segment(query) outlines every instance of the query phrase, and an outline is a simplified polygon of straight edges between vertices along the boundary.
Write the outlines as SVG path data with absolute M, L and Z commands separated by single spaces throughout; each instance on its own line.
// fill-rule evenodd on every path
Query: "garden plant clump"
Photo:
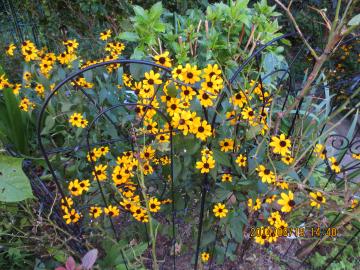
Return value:
M 163 9 L 161 1 L 146 9 L 134 4 L 129 28 L 116 34 L 110 27 L 95 34 L 99 37 L 93 46 L 101 52 L 97 58 L 89 58 L 80 41 L 73 37 L 64 38 L 55 50 L 36 46 L 34 41 L 27 39 L 20 44 L 9 43 L 5 51 L 9 61 L 21 61 L 24 69 L 20 80 L 12 79 L 11 72 L 3 70 L 0 76 L 0 88 L 2 92 L 0 138 L 7 152 L 15 156 L 0 162 L 5 177 L 0 176 L 1 201 L 8 203 L 36 197 L 44 211 L 33 211 L 31 221 L 22 221 L 25 227 L 33 226 L 34 242 L 40 239 L 34 229 L 38 227 L 55 237 L 46 238 L 52 249 L 44 245 L 41 251 L 46 259 L 37 261 L 37 269 L 141 269 L 270 269 L 312 267 L 326 268 L 344 251 L 344 266 L 355 267 L 360 262 L 350 256 L 352 250 L 359 252 L 359 247 L 351 244 L 360 231 L 359 214 L 359 177 L 360 173 L 359 130 L 359 82 L 340 98 L 334 87 L 334 72 L 326 63 L 341 48 L 345 59 L 358 42 L 356 38 L 360 17 L 353 13 L 355 3 L 338 1 L 334 17 L 329 19 L 324 10 L 316 10 L 327 32 L 327 41 L 324 48 L 315 50 L 301 31 L 291 12 L 291 1 L 288 6 L 278 0 L 273 7 L 263 0 L 250 6 L 247 0 L 238 0 L 208 5 L 206 10 L 190 9 L 183 15 Z M 289 58 L 286 52 L 298 38 L 303 44 L 302 50 L 307 51 L 312 60 L 303 72 L 301 82 L 293 82 L 291 72 L 299 54 Z M 26 158 L 32 173 L 27 175 L 39 180 L 47 195 L 32 194 L 27 178 L 5 169 L 15 166 L 21 172 L 21 158 Z M 287 16 L 295 30 L 281 28 L 277 19 Z M 11 228 L 0 229 L 0 237 L 16 237 Z M 250 252 L 269 255 L 255 261 Z M 344 123 L 349 123 L 345 134 L 342 128 Z M 347 45 L 346 40 L 353 40 L 355 45 Z M 22 210 L 32 211 L 21 205 Z

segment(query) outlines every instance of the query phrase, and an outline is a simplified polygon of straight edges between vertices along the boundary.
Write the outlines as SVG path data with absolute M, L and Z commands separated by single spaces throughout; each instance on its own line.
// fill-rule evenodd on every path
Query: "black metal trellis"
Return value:
M 138 106 L 144 106 L 146 110 L 140 122 L 143 120 L 148 109 L 155 109 L 166 120 L 169 125 L 170 141 L 171 179 L 172 213 L 172 230 L 173 235 L 172 244 L 174 252 L 173 259 L 173 268 L 176 269 L 175 253 L 176 233 L 175 235 L 176 222 L 174 178 L 174 167 L 173 156 L 174 156 L 172 135 L 173 129 L 169 120 L 162 112 L 151 105 L 136 103 L 121 103 L 105 109 L 103 109 L 81 88 L 79 88 L 80 92 L 95 106 L 98 111 L 97 115 L 86 130 L 86 143 L 81 142 L 79 145 L 62 149 L 45 149 L 44 145 L 42 141 L 41 129 L 46 108 L 50 101 L 59 90 L 62 87 L 68 82 L 72 82 L 76 77 L 89 70 L 109 65 L 117 64 L 128 65 L 133 64 L 146 65 L 158 68 L 168 74 L 172 71 L 171 70 L 155 63 L 146 61 L 136 60 L 124 60 L 120 59 L 100 63 L 87 67 L 67 76 L 64 80 L 60 82 L 46 99 L 40 111 L 37 126 L 37 136 L 40 149 L 61 195 L 65 197 L 60 180 L 56 174 L 48 156 L 58 153 L 75 151 L 79 149 L 87 149 L 88 153 L 94 145 L 111 144 L 123 139 L 119 138 L 94 143 L 90 143 L 90 133 L 93 127 L 100 118 L 106 118 L 120 133 L 119 126 L 106 114 L 121 107 Z M 209 182 L 207 174 L 203 178 L 201 186 L 200 216 L 197 231 L 197 239 L 195 255 L 195 263 L 194 268 L 197 269 L 200 249 L 204 215 L 206 210 L 206 195 L 209 190 Z M 259 66 L 259 56 L 267 47 L 282 39 L 287 38 L 295 34 L 285 34 L 261 46 L 235 71 L 233 76 L 229 79 L 230 87 L 234 83 L 237 77 L 242 71 L 252 60 L 256 60 Z M 279 87 L 288 74 L 289 81 L 288 88 L 283 106 L 284 110 L 287 101 L 292 89 L 290 68 L 299 54 L 300 51 L 287 69 L 276 70 L 264 76 L 259 73 L 259 80 L 261 81 L 267 77 L 279 72 L 284 73 L 277 83 Z M 289 134 L 293 131 L 296 117 L 298 116 L 302 102 L 300 102 L 295 114 L 288 132 Z M 98 186 L 105 205 L 107 205 L 107 201 L 104 195 L 97 175 L 95 174 Z M 227 95 L 223 92 L 216 107 L 217 112 L 221 107 L 222 101 Z M 118 234 L 110 217 L 109 219 L 116 239 L 119 239 Z M 218 114 L 214 114 L 211 123 L 213 129 L 217 123 L 216 120 Z M 218 234 L 216 233 L 213 249 L 215 249 Z M 95 170 L 95 162 L 91 160 L 92 169 Z M 266 105 L 267 100 L 273 97 L 271 94 L 267 99 L 263 98 Z M 127 138 L 131 145 L 133 147 L 131 138 Z M 334 258 L 338 257 L 343 250 L 341 250 Z M 212 267 L 213 257 L 210 263 L 210 268 Z M 263 92 L 263 87 L 261 82 L 261 89 Z M 211 149 L 211 143 L 207 146 Z M 153 98 L 157 95 L 155 91 Z M 333 178 L 336 176 L 331 176 L 329 180 Z M 125 258 L 123 258 L 124 263 L 126 264 Z M 355 145 L 355 141 L 350 144 Z M 354 169 L 359 167 L 351 167 Z M 158 86 L 157 90 L 161 89 Z

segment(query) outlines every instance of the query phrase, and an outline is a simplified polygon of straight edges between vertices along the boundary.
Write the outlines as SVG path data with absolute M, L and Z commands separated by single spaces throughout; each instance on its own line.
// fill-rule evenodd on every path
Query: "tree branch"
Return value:
M 313 57 L 317 60 L 319 58 L 315 51 L 308 42 L 305 38 L 297 23 L 295 19 L 290 11 L 290 9 L 286 7 L 285 6 L 280 0 L 275 0 L 275 1 L 286 13 L 289 18 L 293 24 L 297 32 L 302 40 L 309 50 Z

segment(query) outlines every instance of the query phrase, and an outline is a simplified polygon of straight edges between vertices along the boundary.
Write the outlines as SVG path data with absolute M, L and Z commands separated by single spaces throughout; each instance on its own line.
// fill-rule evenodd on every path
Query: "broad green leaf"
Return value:
M 132 32 L 122 32 L 122 33 L 118 35 L 118 38 L 122 40 L 131 41 L 129 42 L 134 42 L 139 40 L 139 37 L 136 33 Z
M 225 153 L 215 149 L 213 150 L 214 154 L 215 161 L 224 166 L 231 167 L 232 167 L 230 160 L 229 155 Z
M 251 140 L 252 139 L 258 135 L 262 128 L 262 125 L 258 125 L 256 126 L 252 126 L 247 130 L 246 134 L 246 138 L 247 140 Z
M 360 14 L 358 14 L 354 16 L 348 23 L 348 25 L 352 26 L 355 25 L 359 25 L 360 23 Z
M 167 94 L 172 97 L 176 97 L 178 92 L 176 87 L 174 83 L 175 82 L 171 82 L 167 87 Z
M 31 198 L 33 197 L 31 186 L 29 180 L 22 170 L 22 163 L 23 159 L 6 156 L 0 156 L 0 201 L 9 202 L 16 202 Z

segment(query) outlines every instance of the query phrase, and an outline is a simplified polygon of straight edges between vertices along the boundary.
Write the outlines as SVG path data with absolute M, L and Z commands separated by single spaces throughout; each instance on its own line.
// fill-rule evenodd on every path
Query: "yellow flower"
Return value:
M 169 57 L 169 53 L 170 52 L 166 51 L 164 53 L 154 56 L 154 59 L 156 63 L 166 67 L 170 67 L 172 66 L 171 61 L 171 59 Z
M 259 228 L 259 229 L 261 233 L 262 234 L 256 234 L 255 238 L 255 242 L 261 245 L 264 245 L 266 241 L 267 243 L 269 236 L 269 232 L 268 234 L 267 228 L 266 228 L 262 226 L 262 227 Z
M 255 114 L 253 110 L 251 109 L 253 108 L 247 107 L 243 109 L 241 113 L 244 120 L 248 120 L 250 121 L 254 119 L 255 118 Z
M 157 212 L 159 211 L 161 207 L 160 208 L 161 202 L 156 198 L 151 198 L 149 201 L 149 211 L 152 212 Z
M 145 130 L 146 134 L 147 133 L 155 134 L 158 133 L 157 122 L 153 122 L 153 121 L 149 119 L 150 120 L 145 120 L 143 123 Z
M 186 66 L 182 69 L 182 73 L 179 75 L 179 79 L 186 83 L 187 84 L 193 84 L 201 80 L 199 76 L 201 72 L 201 70 L 198 70 L 196 65 L 194 66 L 189 65 L 191 64 L 186 64 Z
M 206 252 L 202 252 L 201 255 L 201 259 L 203 263 L 204 261 L 204 263 L 208 261 L 210 257 L 210 254 Z
M 160 130 L 159 133 L 162 133 L 156 136 L 156 140 L 160 143 L 165 143 L 170 141 L 170 135 L 163 130 Z
M 78 196 L 82 194 L 83 193 L 83 189 L 80 186 L 79 180 L 77 179 L 74 180 L 69 183 L 68 189 L 73 196 Z
M 202 156 L 201 161 L 198 161 L 196 164 L 196 168 L 199 169 L 200 169 L 201 173 L 209 173 L 211 169 L 213 169 L 215 166 L 215 160 L 210 156 L 208 157 Z
M 281 154 L 282 156 L 286 156 L 291 153 L 290 152 L 289 148 L 291 147 L 291 141 L 288 139 L 285 138 L 287 137 L 283 134 L 282 133 L 279 137 L 273 136 L 272 135 L 272 140 L 269 145 L 272 147 L 273 147 L 273 152 L 276 154 Z
M 258 171 L 258 176 L 261 177 L 262 182 L 273 183 L 275 180 L 275 176 L 273 172 L 265 167 L 266 166 L 260 165 L 259 165 L 256 170 Z
M 255 203 L 253 203 L 253 201 L 250 197 L 248 200 L 248 204 L 247 204 L 250 210 L 252 210 L 256 211 L 260 209 L 261 207 L 261 201 L 258 197 L 255 201 Z
M 158 85 L 162 83 L 162 80 L 160 78 L 160 74 L 158 73 L 154 73 L 153 69 L 152 71 L 151 69 L 150 72 L 145 72 L 144 77 L 145 75 L 145 79 L 143 81 L 143 87 L 147 89 L 149 88 L 153 90 L 154 90 L 154 85 Z
M 288 189 L 288 183 L 284 181 L 277 181 L 276 184 L 276 186 L 281 188 L 282 189 Z
M 247 102 L 247 100 L 245 94 L 241 91 L 235 94 L 230 98 L 229 102 L 235 106 L 236 107 L 242 108 Z
M 63 215 L 63 217 L 66 221 L 66 224 L 75 223 L 79 221 L 80 217 L 81 216 L 77 213 L 75 209 L 71 209 L 70 212 L 67 208 L 65 211 L 65 215 Z
M 177 67 L 172 70 L 172 78 L 175 79 L 179 78 L 179 77 L 182 73 L 183 68 L 182 65 L 178 65 Z
M 87 180 L 83 180 L 79 182 L 79 186 L 81 190 L 81 193 L 88 191 L 90 187 L 90 181 L 86 179 Z
M 108 30 L 106 30 L 100 33 L 100 40 L 101 40 L 105 41 L 111 37 L 112 32 L 109 28 Z
M 268 220 L 269 224 L 271 225 L 275 225 L 275 223 L 280 221 L 281 220 L 281 216 L 279 212 L 277 211 L 273 212 L 272 212 L 269 217 Z
M 109 151 L 109 147 L 107 146 L 103 146 L 98 149 L 97 150 L 100 156 L 105 156 Z
M 7 55 L 12 56 L 14 55 L 14 51 L 16 48 L 16 46 L 12 43 L 10 44 L 5 48 L 6 52 Z
M 198 100 L 199 99 L 201 105 L 206 108 L 207 107 L 213 106 L 213 101 L 211 101 L 217 97 L 215 95 L 210 94 L 204 90 L 200 90 L 198 95 L 197 96 Z
M 276 242 L 278 238 L 278 234 L 277 234 L 276 230 L 275 230 L 272 228 L 268 227 L 269 231 L 268 242 L 271 243 Z
M 203 78 L 206 79 L 211 79 L 215 74 L 215 77 L 219 77 L 221 75 L 221 71 L 218 66 L 217 64 L 211 65 L 212 64 L 208 64 L 206 68 L 204 68 L 204 73 Z
M 335 157 L 332 157 L 328 158 L 328 159 L 331 164 L 331 168 L 335 173 L 339 173 L 341 170 L 341 168 L 337 161 Z
M 281 193 L 281 199 L 278 200 L 277 203 L 282 206 L 281 211 L 284 212 L 290 212 L 295 205 L 296 204 L 294 200 L 294 195 L 290 190 L 288 194 L 284 193 Z
M 96 206 L 92 206 L 91 208 L 90 206 L 89 215 L 92 217 L 96 219 L 97 218 L 101 215 L 103 211 L 102 211 L 101 207 Z
M 90 152 L 90 153 L 87 154 L 87 159 L 90 163 L 91 159 L 92 161 L 96 161 L 100 156 L 101 158 L 101 152 L 99 152 L 97 148 L 93 148 Z
M 352 156 L 353 160 L 354 159 L 360 160 L 360 153 L 358 154 L 353 153 Z
M 202 90 L 207 91 L 213 94 L 218 94 L 220 89 L 224 86 L 222 85 L 223 81 L 222 78 L 218 77 L 214 75 L 210 78 L 206 78 L 206 81 L 202 82 L 201 85 Z
M 275 220 L 275 225 L 274 223 L 275 228 L 283 229 L 288 227 L 288 224 L 285 222 L 287 221 L 285 221 L 280 218 L 276 221 Z
M 63 41 L 63 43 L 66 47 L 66 48 L 69 53 L 73 53 L 78 47 L 79 44 L 76 39 L 72 40 L 69 40 Z
M 322 194 L 321 192 L 317 191 L 316 193 L 312 192 L 309 193 L 309 195 L 313 198 L 310 201 L 310 205 L 314 207 L 317 207 L 319 209 L 322 203 L 326 203 L 326 199 Z
M 38 83 L 37 85 L 36 83 L 35 90 L 39 96 L 43 97 L 44 95 L 45 88 L 44 87 L 42 84 Z
M 235 162 L 241 167 L 245 167 L 246 165 L 246 163 L 247 157 L 241 154 L 240 153 L 237 157 L 236 161 Z
M 269 196 L 271 197 L 266 198 L 265 202 L 270 204 L 271 203 L 274 201 L 275 201 L 275 200 L 277 196 L 278 195 L 273 194 L 275 195 Z
M 107 179 L 107 175 L 106 170 L 108 166 L 107 165 L 103 165 L 101 164 L 97 166 L 95 166 L 95 171 L 92 172 L 92 175 L 96 177 L 93 178 L 96 180 L 103 181 Z
M 119 216 L 120 212 L 118 207 L 116 206 L 108 205 L 110 206 L 105 207 L 104 210 L 105 214 L 111 217 L 114 217 Z
M 351 207 L 352 209 L 356 208 L 359 203 L 359 200 L 355 199 L 352 199 L 351 202 Z
M 285 164 L 289 165 L 293 162 L 294 158 L 289 155 L 282 157 L 282 159 L 281 159 Z
M 203 141 L 205 141 L 207 137 L 211 136 L 212 134 L 211 129 L 211 125 L 205 120 L 201 121 L 201 120 L 199 117 L 192 122 L 191 129 L 191 131 L 194 135 L 195 133 L 196 138 L 198 138 Z
M 221 146 L 221 151 L 225 152 L 232 151 L 234 148 L 234 141 L 232 139 L 228 138 L 225 139 L 219 142 L 220 148 Z
M 205 148 L 201 150 L 201 155 L 207 157 L 213 156 L 213 151 L 209 150 L 206 146 Z
M 191 120 L 192 116 L 191 112 L 183 110 L 181 110 L 175 113 L 174 114 L 171 120 L 172 120 L 172 123 L 173 127 L 177 129 L 182 131 L 185 136 L 188 134 L 191 122 L 190 123 L 190 118 Z
M 61 206 L 62 210 L 66 211 L 70 206 L 71 208 L 74 203 L 72 199 L 73 198 L 67 197 L 65 197 L 61 199 Z
M 220 203 L 216 203 L 218 204 L 214 205 L 213 212 L 215 216 L 216 217 L 223 218 L 227 216 L 228 211 L 225 207 L 225 204 Z
M 26 71 L 25 71 L 23 75 L 23 79 L 28 82 L 31 78 L 32 76 L 30 72 Z
M 150 166 L 149 162 L 145 162 L 141 167 L 142 167 L 144 175 L 151 175 L 153 173 L 153 169 L 151 165 Z
M 316 144 L 314 149 L 314 153 L 316 153 L 318 157 L 324 160 L 326 157 L 327 151 L 324 145 L 320 144 Z
M 71 124 L 72 125 L 77 127 L 81 127 L 81 121 L 83 118 L 83 116 L 79 113 L 73 113 L 70 117 L 69 121 Z
M 179 99 L 175 98 L 171 98 L 171 100 L 167 102 L 166 107 L 167 105 L 167 111 L 170 116 L 172 116 L 176 113 L 178 113 L 183 109 L 183 105 L 181 104 Z
M 232 175 L 230 174 L 223 174 L 222 177 L 222 182 L 232 182 Z

